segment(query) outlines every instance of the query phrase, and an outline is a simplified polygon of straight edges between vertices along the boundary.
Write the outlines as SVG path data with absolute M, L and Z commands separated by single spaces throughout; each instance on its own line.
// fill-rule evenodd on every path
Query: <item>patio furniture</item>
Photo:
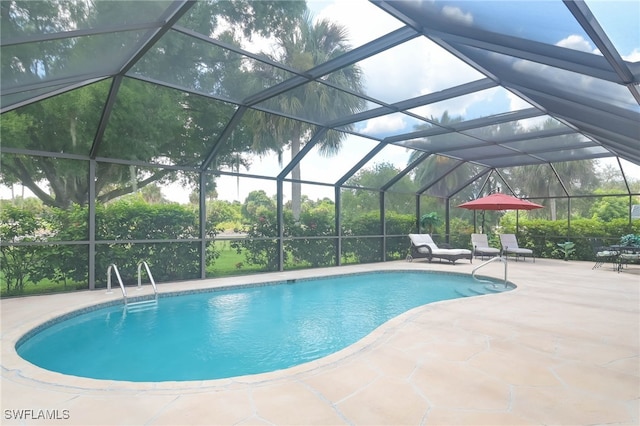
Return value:
M 623 269 L 625 265 L 640 263 L 640 249 L 638 249 L 638 252 L 621 253 L 618 257 L 618 268 L 617 266 L 618 273 Z
M 604 246 L 602 240 L 598 239 L 592 239 L 591 242 L 595 258 L 595 263 L 592 268 L 592 270 L 598 269 L 605 263 L 611 262 L 615 270 L 618 263 L 619 250 L 616 250 L 609 246 Z
M 486 234 L 481 234 L 471 233 L 471 241 L 474 255 L 477 257 L 479 256 L 484 260 L 484 256 L 493 257 L 500 255 L 500 250 L 496 248 L 490 247 L 488 243 L 488 239 Z
M 532 257 L 535 263 L 535 258 L 531 249 L 524 248 L 520 248 L 517 241 L 515 234 L 500 234 L 500 239 L 502 247 L 503 253 L 506 256 L 510 255 L 514 255 L 517 262 L 519 257 L 526 258 L 527 256 Z
M 457 260 L 464 259 L 469 259 L 472 264 L 473 253 L 467 249 L 462 249 L 442 248 L 437 246 L 429 234 L 408 234 L 411 241 L 411 254 L 407 256 L 407 260 L 411 261 L 415 258 L 427 258 L 430 263 L 435 258 L 448 261 L 454 264 Z

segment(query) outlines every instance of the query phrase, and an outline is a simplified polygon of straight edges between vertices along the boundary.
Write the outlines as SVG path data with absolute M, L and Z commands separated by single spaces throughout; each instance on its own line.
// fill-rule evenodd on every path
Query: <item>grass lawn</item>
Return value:
M 1 276 L 0 282 L 2 285 L 0 292 L 0 297 L 19 296 L 55 293 L 68 292 L 87 289 L 87 283 L 75 283 L 71 282 L 66 284 L 46 279 L 42 280 L 36 284 L 29 282 L 25 282 L 23 291 L 19 293 L 15 292 L 13 288 L 10 294 L 7 290 L 6 282 Z
M 215 244 L 220 255 L 215 261 L 213 265 L 207 267 L 207 277 L 213 277 L 239 275 L 252 273 L 263 272 L 264 268 L 258 265 L 252 265 L 247 263 L 244 253 L 237 253 L 236 249 L 230 247 L 230 241 L 216 241 Z
M 207 277 L 212 278 L 239 275 L 243 275 L 266 272 L 266 269 L 260 265 L 254 265 L 247 263 L 244 253 L 238 253 L 235 249 L 231 247 L 231 241 L 226 240 L 222 241 L 215 241 L 216 248 L 220 255 L 213 264 L 207 267 Z M 0 282 L 2 286 L 0 294 L 0 297 L 20 296 L 86 290 L 88 286 L 87 282 L 79 282 L 81 283 L 70 282 L 65 286 L 63 283 L 45 279 L 36 284 L 26 281 L 22 292 L 7 292 L 6 283 L 0 272 Z M 312 266 L 305 262 L 295 262 L 289 261 L 285 266 L 285 270 L 302 269 Z M 343 258 L 343 264 L 353 263 L 357 263 L 354 258 Z

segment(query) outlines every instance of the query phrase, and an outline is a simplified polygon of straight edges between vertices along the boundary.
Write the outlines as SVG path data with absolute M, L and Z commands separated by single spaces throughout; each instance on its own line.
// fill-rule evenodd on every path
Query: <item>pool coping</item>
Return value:
M 18 355 L 16 348 L 33 335 L 61 321 L 104 308 L 124 304 L 119 289 L 112 289 L 111 293 L 106 293 L 104 288 L 89 293 L 101 292 L 108 296 L 115 295 L 117 299 L 96 303 L 92 303 L 79 307 L 66 307 L 62 313 L 52 314 L 50 318 L 34 326 L 29 322 L 14 330 L 7 336 L 2 332 L 3 347 L 8 346 L 14 349 L 12 354 L 2 353 L 2 369 L 14 370 L 22 378 L 35 380 L 40 383 L 80 390 L 101 390 L 106 387 L 111 390 L 137 390 L 154 391 L 179 390 L 183 391 L 208 389 L 226 386 L 230 383 L 260 383 L 275 380 L 283 374 L 295 374 L 307 373 L 350 357 L 375 344 L 384 334 L 386 328 L 405 321 L 405 315 L 409 318 L 415 315 L 414 310 L 420 310 L 429 305 L 458 301 L 467 297 L 438 301 L 413 308 L 384 323 L 353 344 L 343 349 L 315 360 L 284 369 L 261 373 L 236 376 L 228 378 L 186 381 L 164 381 L 154 382 L 96 379 L 66 374 L 48 370 L 33 364 Z M 280 279 L 235 284 L 231 283 L 222 283 L 217 279 L 194 281 L 200 287 L 188 289 L 163 291 L 165 287 L 188 285 L 187 282 L 163 284 L 158 285 L 158 298 L 173 297 L 184 295 L 209 293 L 238 288 L 250 288 L 275 285 L 301 283 L 327 277 L 345 277 L 376 273 L 411 272 L 417 271 L 427 274 L 434 273 L 445 275 L 469 276 L 468 273 L 444 270 L 426 270 L 411 268 L 400 268 L 388 269 L 388 265 L 378 264 L 378 269 L 371 269 L 348 272 L 344 270 L 325 271 L 328 275 Z M 145 294 L 127 297 L 128 303 L 155 298 L 150 286 L 141 286 Z M 15 354 L 19 358 L 15 368 L 11 368 Z M 500 293 L 470 296 L 474 298 L 500 294 Z M 479 275 L 480 278 L 499 280 L 486 275 Z M 509 281 L 507 282 L 514 287 L 511 291 L 517 290 L 518 286 Z M 126 287 L 128 292 L 137 287 Z M 252 275 L 254 280 L 262 275 Z M 32 297 L 45 297 L 49 295 L 29 296 Z M 226 277 L 226 281 L 238 277 Z M 29 364 L 26 369 L 24 363 Z

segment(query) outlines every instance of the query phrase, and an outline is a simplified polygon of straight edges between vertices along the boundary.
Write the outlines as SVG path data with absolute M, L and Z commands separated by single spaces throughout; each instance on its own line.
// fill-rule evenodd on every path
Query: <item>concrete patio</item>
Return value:
M 640 266 L 631 266 L 617 274 L 609 264 L 593 271 L 591 263 L 538 259 L 534 262 L 508 262 L 508 277 L 518 288 L 512 292 L 446 301 L 419 307 L 391 320 L 351 347 L 322 359 L 285 370 L 230 379 L 194 382 L 137 383 L 94 380 L 63 375 L 43 370 L 21 359 L 13 349 L 20 336 L 44 321 L 70 311 L 122 296 L 115 292 L 108 296 L 104 290 L 1 300 L 2 378 L 1 386 L 2 424 L 129 425 L 180 425 L 191 424 L 226 425 L 311 424 L 334 425 L 587 425 L 591 424 L 632 425 L 640 424 Z M 159 285 L 159 292 L 187 289 L 384 269 L 403 270 L 421 269 L 468 273 L 482 261 L 430 264 L 423 260 L 410 263 L 402 261 Z M 483 268 L 482 274 L 502 278 L 503 266 L 499 262 Z M 55 421 L 37 418 L 43 416 L 58 417 Z

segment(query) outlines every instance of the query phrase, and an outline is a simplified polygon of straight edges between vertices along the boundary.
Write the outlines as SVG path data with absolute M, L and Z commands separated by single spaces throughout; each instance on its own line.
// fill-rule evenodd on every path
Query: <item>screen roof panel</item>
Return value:
M 465 34 L 467 30 L 478 30 L 506 35 L 548 44 L 560 44 L 574 37 L 578 37 L 588 43 L 589 39 L 587 35 L 560 1 L 545 1 L 543 6 L 537 1 L 446 1 L 430 2 L 424 1 L 419 3 L 421 23 L 437 23 L 439 29 L 447 26 L 457 33 Z M 569 48 L 582 49 L 580 45 L 566 43 Z
M 636 62 L 640 61 L 640 2 L 636 1 L 618 0 L 585 0 L 585 2 L 623 59 L 632 62 Z
M 428 94 L 481 79 L 481 74 L 434 43 L 423 37 L 419 37 L 398 45 L 361 61 L 356 64 L 363 70 L 365 82 L 365 94 L 386 103 L 392 103 Z M 455 73 L 441 73 L 443 69 L 456 69 Z
M 237 102 L 254 93 L 268 88 L 294 76 L 294 74 L 238 53 L 174 31 L 169 31 L 154 48 L 148 51 L 132 69 L 130 74 L 152 79 L 201 93 L 233 100 Z
M 316 144 L 312 149 L 300 162 L 300 166 L 301 180 L 308 181 L 327 183 L 333 184 L 341 178 L 372 150 L 379 144 L 372 140 L 352 135 L 345 135 L 341 143 L 341 150 L 337 152 L 326 152 L 322 147 L 322 143 Z M 291 172 L 286 178 L 292 178 Z M 327 133 L 338 133 L 340 132 L 330 131 Z
M 130 56 L 134 48 L 148 31 L 126 31 L 42 41 L 30 43 L 27 48 L 24 43 L 2 47 L 2 55 L 6 60 L 2 60 L 2 90 L 11 90 L 19 87 L 30 91 L 29 85 L 50 82 L 55 85 L 58 81 L 66 79 L 80 79 L 86 76 L 100 77 L 117 73 Z M 97 56 L 94 52 L 101 52 Z
M 3 2 L 3 24 L 1 28 L 3 43 L 12 43 L 27 39 L 43 38 L 68 32 L 90 30 L 97 32 L 113 31 L 128 27 L 148 27 L 156 25 L 167 12 L 175 6 L 175 2 L 171 0 L 147 0 L 143 2 L 111 1 L 81 1 L 60 3 L 51 1 L 31 1 L 17 2 Z M 37 20 L 39 24 L 31 25 Z

